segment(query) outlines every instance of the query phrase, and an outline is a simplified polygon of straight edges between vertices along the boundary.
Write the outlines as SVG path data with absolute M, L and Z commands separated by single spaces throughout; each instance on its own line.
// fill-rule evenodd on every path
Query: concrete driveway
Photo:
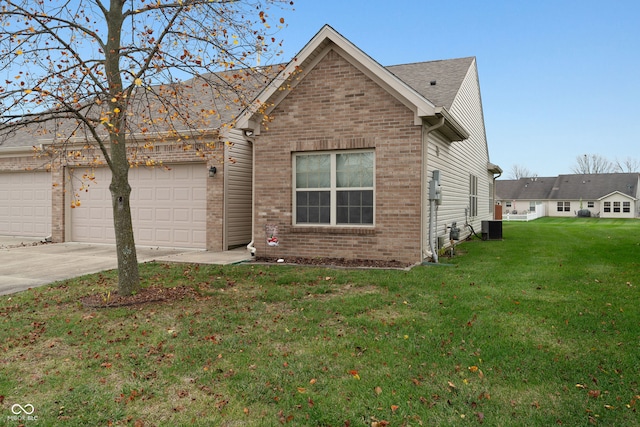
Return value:
M 9 294 L 58 281 L 111 269 L 117 268 L 117 259 L 114 245 L 107 245 L 76 243 L 38 244 L 37 239 L 4 237 L 0 236 L 0 295 Z M 213 264 L 231 264 L 250 260 L 250 254 L 244 249 L 221 252 L 209 252 L 201 250 L 191 250 L 167 248 L 154 248 L 138 247 L 137 252 L 139 263 L 154 261 Z

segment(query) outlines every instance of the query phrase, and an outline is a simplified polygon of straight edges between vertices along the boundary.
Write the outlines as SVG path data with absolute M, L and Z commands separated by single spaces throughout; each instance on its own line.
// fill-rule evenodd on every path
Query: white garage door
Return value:
M 10 173 L 0 173 L 0 235 L 4 235 L 24 237 L 40 237 L 44 238 L 50 235 L 52 222 L 51 213 L 51 195 L 52 191 L 51 174 L 46 172 L 14 172 Z
M 146 246 L 162 246 L 206 249 L 206 189 L 208 172 L 204 164 L 194 165 L 170 165 L 170 171 L 163 168 L 132 168 L 129 173 L 129 181 L 132 188 L 131 201 L 132 217 L 136 244 Z M 109 189 L 111 174 L 107 168 L 95 169 L 95 182 L 91 183 L 89 191 L 81 193 L 80 206 L 70 210 L 71 232 L 70 240 L 78 242 L 107 243 L 115 243 L 111 196 Z M 75 171 L 81 176 L 86 171 Z M 78 180 L 73 184 L 78 186 Z

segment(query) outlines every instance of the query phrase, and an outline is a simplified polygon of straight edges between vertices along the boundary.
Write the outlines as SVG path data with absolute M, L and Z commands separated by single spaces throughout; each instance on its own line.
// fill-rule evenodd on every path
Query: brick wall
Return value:
M 342 257 L 352 259 L 396 260 L 411 262 L 421 261 L 420 238 L 421 127 L 414 125 L 414 113 L 359 71 L 334 51 L 330 51 L 276 107 L 272 114 L 274 120 L 261 130 L 255 144 L 255 175 L 256 213 L 255 244 L 258 256 Z M 375 226 L 354 228 L 293 226 L 292 153 L 319 150 L 359 149 L 374 148 L 376 169 Z M 276 247 L 267 247 L 265 229 L 266 224 L 278 225 L 280 245 Z

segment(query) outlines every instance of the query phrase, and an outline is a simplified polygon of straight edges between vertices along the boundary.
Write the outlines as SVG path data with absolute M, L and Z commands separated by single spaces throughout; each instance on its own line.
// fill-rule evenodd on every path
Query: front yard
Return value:
M 233 267 L 147 264 L 140 267 L 146 285 L 179 288 L 174 300 L 106 309 L 92 308 L 81 303 L 83 296 L 99 294 L 107 301 L 114 286 L 114 273 L 108 272 L 0 298 L 0 424 L 11 426 L 180 426 L 425 426 L 444 425 L 537 426 L 640 425 L 640 221 L 631 220 L 543 218 L 529 223 L 504 223 L 504 241 L 469 241 L 459 246 L 453 259 L 440 259 L 449 266 L 422 266 L 410 270 L 353 270 L 247 264 Z

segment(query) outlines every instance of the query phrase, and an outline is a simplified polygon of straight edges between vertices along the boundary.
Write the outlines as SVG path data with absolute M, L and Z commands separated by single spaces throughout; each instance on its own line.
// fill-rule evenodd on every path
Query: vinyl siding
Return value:
M 452 105 L 450 112 L 464 127 L 471 134 L 467 140 L 452 143 L 445 139 L 437 130 L 430 133 L 427 138 L 427 160 L 425 194 L 428 199 L 428 183 L 431 179 L 432 171 L 437 169 L 441 171 L 442 203 L 437 210 L 436 236 L 449 236 L 447 228 L 454 220 L 461 230 L 461 238 L 465 238 L 469 232 L 462 227 L 465 223 L 465 209 L 469 209 L 469 177 L 471 173 L 478 178 L 477 209 L 477 217 L 469 218 L 469 222 L 478 233 L 482 220 L 493 219 L 492 194 L 493 176 L 486 170 L 489 160 L 481 100 L 476 64 L 474 60 Z M 423 216 L 424 248 L 428 248 L 428 229 L 429 213 L 427 204 L 427 214 Z
M 232 145 L 227 147 L 225 156 L 226 168 L 225 193 L 225 245 L 227 249 L 248 244 L 251 240 L 252 214 L 252 145 L 244 137 L 241 131 L 235 130 L 230 133 L 228 140 Z

